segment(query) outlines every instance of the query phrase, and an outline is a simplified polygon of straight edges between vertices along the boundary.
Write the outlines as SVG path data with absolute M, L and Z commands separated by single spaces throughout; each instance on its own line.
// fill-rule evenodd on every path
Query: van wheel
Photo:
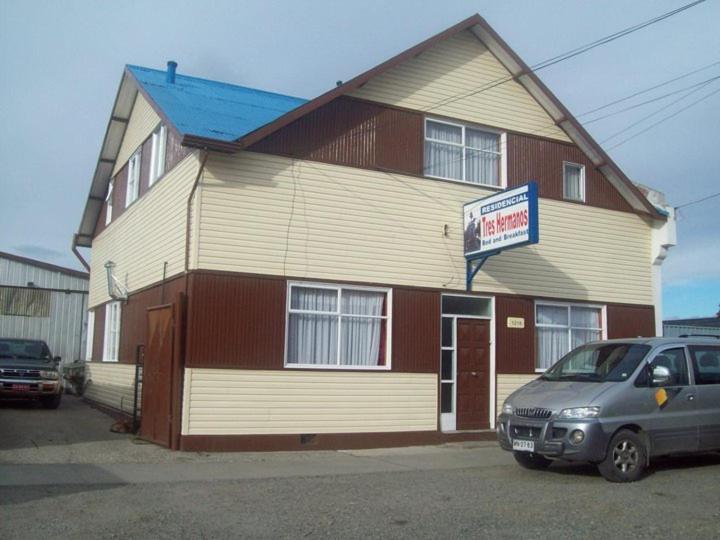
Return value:
M 51 397 L 45 397 L 41 398 L 41 403 L 44 408 L 49 409 L 57 409 L 60 405 L 62 394 L 57 394 Z
M 525 452 L 513 452 L 513 455 L 518 464 L 527 469 L 536 470 L 542 470 L 548 468 L 553 461 L 538 454 Z
M 640 479 L 645 471 L 647 460 L 647 450 L 643 439 L 633 431 L 627 430 L 621 430 L 612 437 L 606 457 L 598 466 L 599 471 L 606 480 L 613 482 L 632 482 Z

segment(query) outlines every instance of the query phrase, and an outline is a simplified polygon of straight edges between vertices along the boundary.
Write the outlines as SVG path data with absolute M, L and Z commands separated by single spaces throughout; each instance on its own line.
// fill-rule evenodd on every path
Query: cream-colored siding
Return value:
M 150 135 L 160 122 L 160 118 L 145 98 L 139 92 L 137 96 L 115 164 L 112 174 L 114 176 L 128 160 L 137 149 Z
M 437 376 L 433 374 L 332 372 L 289 370 L 257 371 L 244 370 L 187 368 L 185 372 L 182 434 L 187 435 L 237 434 L 291 434 L 414 431 L 435 431 L 437 427 Z
M 569 141 L 567 136 L 520 84 L 513 80 L 508 80 L 510 73 L 470 31 L 465 31 L 441 42 L 417 56 L 372 79 L 362 87 L 351 94 L 356 97 L 422 111 L 426 111 L 428 115 L 442 115 L 494 127 Z M 449 101 L 459 96 L 464 96 L 454 101 Z
M 134 395 L 135 366 L 130 364 L 89 362 L 86 366 L 86 377 L 87 385 L 84 396 L 91 400 L 132 415 Z
M 470 185 L 311 162 L 294 162 L 289 158 L 246 152 L 233 155 L 211 155 L 202 180 L 202 207 L 200 212 L 198 268 L 216 270 L 462 290 L 465 286 L 465 263 L 462 251 L 463 239 L 462 204 L 492 193 Z M 650 252 L 650 228 L 638 215 L 544 199 L 540 203 L 540 245 L 512 250 L 488 260 L 475 279 L 474 288 L 479 291 L 594 301 L 652 304 Z
M 117 218 L 93 241 L 91 261 L 89 307 L 108 301 L 106 273 L 103 265 L 111 259 L 116 265 L 114 272 L 117 279 L 128 288 L 130 292 L 161 281 L 167 261 L 166 277 L 170 277 L 184 271 L 187 199 L 198 170 L 199 164 L 196 153 L 187 157 Z
M 499 415 L 502 411 L 502 407 L 505 400 L 517 389 L 537 378 L 537 374 L 532 375 L 522 374 L 497 374 L 497 391 L 496 414 Z

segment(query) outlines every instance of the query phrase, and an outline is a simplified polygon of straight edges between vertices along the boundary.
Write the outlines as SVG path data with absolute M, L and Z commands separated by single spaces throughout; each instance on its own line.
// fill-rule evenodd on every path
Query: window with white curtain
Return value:
M 568 162 L 564 162 L 563 184 L 564 185 L 564 199 L 585 202 L 585 166 Z
M 139 193 L 141 158 L 141 151 L 139 148 L 131 157 L 128 162 L 126 197 L 126 201 L 125 206 L 127 207 L 138 198 Z
M 165 171 L 166 150 L 167 130 L 165 126 L 160 124 L 152 134 L 151 159 L 150 168 L 149 185 L 153 185 L 155 181 L 163 175 Z
M 501 186 L 501 175 L 502 155 L 500 134 L 448 122 L 426 119 L 425 132 L 424 170 L 426 175 L 439 178 L 458 180 L 478 185 Z
M 603 339 L 604 335 L 603 326 L 603 308 L 599 306 L 592 306 L 557 304 L 545 304 L 537 303 L 536 308 L 536 332 L 537 340 L 536 369 L 541 370 L 547 369 L 563 356 L 573 349 L 588 342 Z
M 110 362 L 117 362 L 119 358 L 119 340 L 120 334 L 121 304 L 119 301 L 106 303 L 105 310 L 104 345 L 103 348 L 103 361 Z
M 385 289 L 363 288 L 318 284 L 289 284 L 286 347 L 286 365 L 290 367 L 327 367 L 369 369 L 390 369 L 390 336 L 388 331 L 390 318 L 391 290 Z

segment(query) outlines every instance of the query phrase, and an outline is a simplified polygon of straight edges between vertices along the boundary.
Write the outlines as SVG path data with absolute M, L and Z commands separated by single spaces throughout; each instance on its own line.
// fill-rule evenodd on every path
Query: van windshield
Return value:
M 630 343 L 596 343 L 582 346 L 571 351 L 542 375 L 541 379 L 551 381 L 612 382 L 624 381 L 632 375 L 640 362 L 650 350 L 650 346 Z

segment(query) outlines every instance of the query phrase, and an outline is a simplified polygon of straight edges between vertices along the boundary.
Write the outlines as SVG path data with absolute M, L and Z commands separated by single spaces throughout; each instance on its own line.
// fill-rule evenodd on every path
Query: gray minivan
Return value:
M 555 460 L 594 462 L 606 479 L 617 483 L 639 480 L 652 458 L 662 455 L 720 450 L 720 340 L 711 338 L 635 338 L 588 343 L 571 351 L 538 378 L 511 394 L 505 402 L 497 423 L 497 436 L 502 448 L 512 452 L 517 462 L 526 468 L 544 469 Z

